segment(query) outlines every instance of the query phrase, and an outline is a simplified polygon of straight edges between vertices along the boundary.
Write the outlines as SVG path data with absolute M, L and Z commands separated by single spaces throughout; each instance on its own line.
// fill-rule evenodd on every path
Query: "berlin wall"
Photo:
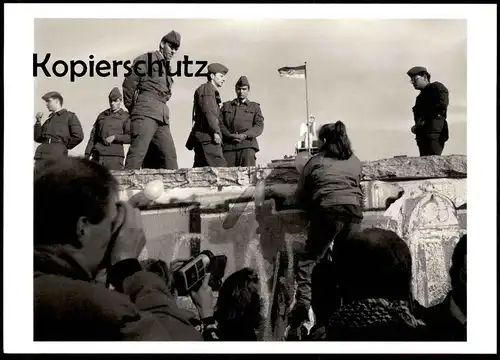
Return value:
M 207 250 L 228 256 L 226 275 L 247 266 L 257 269 L 262 283 L 265 322 L 261 334 L 263 340 L 281 340 L 287 315 L 293 298 L 293 273 L 294 249 L 304 244 L 308 225 L 302 213 L 293 206 L 293 196 L 299 175 L 292 160 L 282 160 L 264 167 L 238 168 L 204 168 L 169 170 L 137 170 L 113 172 L 120 185 L 120 196 L 123 201 L 139 195 L 147 183 L 153 180 L 162 180 L 165 191 L 157 200 L 142 209 L 147 241 L 144 257 L 159 258 L 169 262 L 175 259 L 186 259 L 200 251 Z M 407 242 L 413 256 L 413 295 L 424 307 L 432 306 L 444 298 L 449 287 L 449 270 L 452 251 L 460 236 L 466 232 L 466 196 L 467 158 L 463 155 L 421 157 L 398 157 L 363 163 L 364 219 L 361 227 L 378 227 L 394 230 Z M 254 194 L 257 183 L 264 186 L 265 201 L 255 201 Z

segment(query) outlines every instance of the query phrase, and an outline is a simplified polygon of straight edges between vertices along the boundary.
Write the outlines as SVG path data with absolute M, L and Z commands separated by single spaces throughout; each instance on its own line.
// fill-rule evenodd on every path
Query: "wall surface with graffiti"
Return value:
M 115 173 L 121 187 L 121 198 L 126 200 L 140 193 L 148 182 L 162 178 L 165 188 L 164 194 L 143 208 L 143 220 L 146 231 L 147 243 L 143 257 L 160 258 L 168 262 L 177 259 L 185 259 L 204 250 L 209 250 L 216 254 L 225 254 L 228 258 L 226 275 L 247 266 L 258 270 L 262 285 L 261 291 L 264 301 L 263 311 L 266 321 L 260 334 L 263 340 L 279 340 L 283 337 L 287 314 L 292 303 L 294 287 L 292 271 L 294 259 L 294 250 L 304 244 L 308 225 L 302 213 L 293 207 L 293 195 L 298 176 L 293 164 L 280 164 L 279 166 L 264 168 L 222 168 L 184 169 L 175 171 L 161 170 L 147 170 Z M 448 273 L 452 251 L 460 236 L 466 232 L 466 156 L 447 156 L 441 157 L 385 159 L 364 164 L 362 185 L 365 197 L 363 227 L 381 227 L 396 231 L 409 245 L 413 258 L 413 294 L 423 306 L 431 306 L 444 298 L 449 285 Z M 263 187 L 264 195 L 259 202 L 256 188 Z M 189 307 L 189 300 L 183 298 L 184 305 Z

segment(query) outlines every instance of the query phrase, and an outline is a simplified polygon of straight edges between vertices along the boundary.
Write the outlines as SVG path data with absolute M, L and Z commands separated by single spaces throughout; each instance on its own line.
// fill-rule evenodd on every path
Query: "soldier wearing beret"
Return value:
M 130 144 L 131 139 L 130 134 L 130 123 L 129 114 L 121 108 L 122 100 L 122 96 L 119 89 L 116 87 L 111 90 L 108 97 L 110 107 L 99 114 L 93 126 L 85 152 L 85 156 L 101 164 L 110 170 L 123 170 L 124 148 L 123 144 Z
M 131 118 L 131 144 L 128 150 L 125 169 L 137 169 L 141 168 L 151 142 L 155 144 L 161 155 L 157 162 L 159 168 L 172 169 L 178 169 L 176 150 L 170 129 L 169 109 L 166 104 L 172 93 L 173 78 L 169 76 L 170 68 L 170 61 L 180 46 L 180 34 L 173 30 L 161 39 L 158 51 L 145 53 L 134 60 L 132 68 L 136 69 L 123 81 L 123 100 Z
M 417 97 L 413 111 L 415 124 L 412 128 L 412 132 L 416 135 L 416 141 L 421 156 L 441 155 L 445 144 L 449 137 L 447 118 L 447 110 L 449 103 L 449 93 L 447 88 L 440 82 L 431 82 L 431 76 L 425 67 L 417 66 L 408 70 L 407 74 L 410 78 L 415 89 L 421 91 Z
M 80 122 L 76 114 L 63 108 L 63 98 L 59 92 L 51 91 L 41 97 L 45 102 L 50 114 L 46 121 L 42 124 L 43 113 L 39 112 L 36 115 L 36 121 L 34 127 L 34 141 L 42 144 L 37 147 L 34 158 L 35 160 L 35 166 L 38 166 L 42 161 L 68 155 L 68 151 L 74 148 L 82 142 L 84 138 L 83 130 Z
M 264 126 L 264 120 L 259 103 L 248 100 L 248 94 L 250 90 L 250 84 L 246 76 L 241 76 L 235 86 L 235 91 L 237 96 L 234 100 L 223 103 L 220 115 L 219 122 L 223 138 L 223 151 L 228 167 L 238 167 L 255 166 L 256 160 L 255 154 L 259 151 L 258 143 L 256 138 L 262 134 Z
M 194 150 L 195 155 L 193 167 L 202 167 L 206 166 L 215 167 L 225 167 L 227 164 L 222 151 L 222 134 L 219 125 L 219 119 L 221 99 L 218 90 L 224 84 L 226 75 L 228 70 L 224 65 L 217 63 L 213 63 L 208 66 L 208 81 L 198 87 L 194 94 L 193 111 L 193 126 L 190 134 L 185 146 L 189 150 Z

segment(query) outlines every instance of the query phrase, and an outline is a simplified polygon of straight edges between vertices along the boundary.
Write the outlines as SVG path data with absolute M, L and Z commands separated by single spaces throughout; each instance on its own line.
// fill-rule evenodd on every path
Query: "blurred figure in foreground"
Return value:
M 467 306 L 466 302 L 467 288 L 466 284 L 467 270 L 466 264 L 467 260 L 467 235 L 463 235 L 460 239 L 455 247 L 452 257 L 452 264 L 450 269 L 451 289 L 445 299 L 441 303 L 430 308 L 425 308 L 417 305 L 418 313 L 429 327 L 433 335 L 433 340 L 442 341 L 466 341 L 467 333 L 466 329 L 467 319 Z
M 297 283 L 296 302 L 289 319 L 290 329 L 289 333 L 292 338 L 303 322 L 307 320 L 311 301 L 311 275 L 315 265 L 323 257 L 333 242 L 335 248 L 339 244 L 352 232 L 358 229 L 363 217 L 362 210 L 363 195 L 360 185 L 362 165 L 360 161 L 354 154 L 346 131 L 346 127 L 341 121 L 323 125 L 319 133 L 319 139 L 321 144 L 319 153 L 311 157 L 303 168 L 299 181 L 296 195 L 296 199 L 299 205 L 305 212 L 310 222 L 308 236 L 304 249 L 296 254 L 295 278 Z
M 224 282 L 219 292 L 211 329 L 204 334 L 205 340 L 220 341 L 258 341 L 256 332 L 262 323 L 262 300 L 260 294 L 260 281 L 257 272 L 250 268 L 244 268 L 230 275 Z
M 103 341 L 132 340 L 151 341 L 202 340 L 201 336 L 179 312 L 163 279 L 154 273 L 143 270 L 137 258 L 145 246 L 145 239 L 140 212 L 126 203 L 118 202 L 118 185 L 116 180 L 105 167 L 92 161 L 73 157 L 64 157 L 47 163 L 43 168 L 36 172 L 34 188 L 34 341 Z M 113 286 L 114 292 L 95 279 L 101 269 L 107 269 L 108 283 Z
M 326 335 L 327 341 L 407 341 L 428 340 L 428 331 L 424 323 L 415 317 L 412 310 L 413 299 L 411 290 L 412 270 L 412 260 L 409 248 L 403 240 L 394 232 L 382 229 L 372 228 L 353 234 L 344 242 L 338 246 L 334 264 L 342 301 L 340 308 L 333 313 L 328 320 Z M 334 286 L 330 282 L 323 286 Z

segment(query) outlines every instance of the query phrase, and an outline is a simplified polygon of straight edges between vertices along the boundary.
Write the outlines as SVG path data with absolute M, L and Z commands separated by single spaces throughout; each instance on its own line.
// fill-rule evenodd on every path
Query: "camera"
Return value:
M 203 280 L 207 274 L 211 275 L 209 285 L 214 291 L 218 291 L 222 284 L 222 278 L 224 277 L 227 261 L 227 257 L 224 255 L 219 255 L 215 256 L 211 251 L 205 250 L 193 258 L 176 266 L 176 269 L 172 269 L 176 289 L 179 296 L 186 296 L 192 291 L 196 292 L 201 287 Z

